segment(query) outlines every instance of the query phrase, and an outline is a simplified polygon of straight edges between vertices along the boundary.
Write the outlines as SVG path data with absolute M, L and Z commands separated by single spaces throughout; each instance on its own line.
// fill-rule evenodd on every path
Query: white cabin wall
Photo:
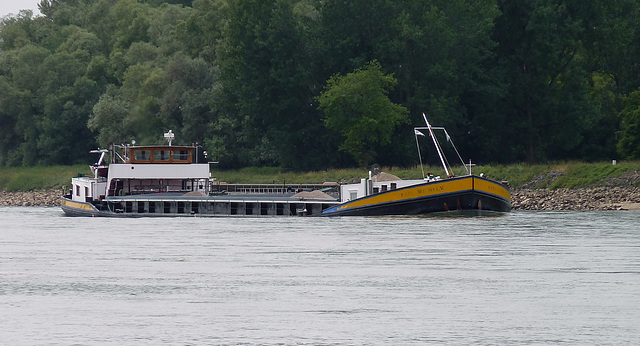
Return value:
M 397 189 L 422 183 L 427 182 L 424 180 L 394 180 L 396 181 L 391 181 L 377 182 L 373 181 L 372 184 L 373 188 L 378 187 L 381 191 L 384 184 L 387 188 L 387 190 L 391 190 L 392 183 L 393 184 L 395 184 Z
M 92 184 L 92 188 L 91 190 L 92 192 L 91 197 L 95 200 L 99 200 L 101 196 L 103 199 L 106 195 L 106 182 L 96 182 Z
M 72 200 L 77 201 L 85 202 L 87 197 L 91 197 L 92 189 L 91 182 L 90 178 L 79 177 L 72 179 Z
M 117 178 L 126 179 L 208 179 L 210 176 L 208 164 L 124 164 L 111 164 L 109 167 L 109 180 Z
M 340 195 L 341 203 L 342 203 L 355 199 L 352 196 L 352 192 L 356 192 L 358 199 L 367 195 L 366 191 L 369 184 L 372 186 L 372 191 L 377 188 L 378 193 L 382 192 L 382 185 L 386 186 L 386 191 L 392 190 L 393 184 L 395 184 L 395 189 L 399 189 L 405 187 L 423 183 L 426 181 L 424 180 L 400 180 L 379 182 L 362 179 L 361 183 L 340 185 Z
M 365 188 L 362 183 L 358 183 L 354 184 L 348 184 L 342 185 L 340 186 L 340 190 L 341 202 L 343 203 L 349 201 L 353 199 L 351 195 L 352 192 L 355 192 L 357 196 L 356 198 L 364 197 L 365 195 Z

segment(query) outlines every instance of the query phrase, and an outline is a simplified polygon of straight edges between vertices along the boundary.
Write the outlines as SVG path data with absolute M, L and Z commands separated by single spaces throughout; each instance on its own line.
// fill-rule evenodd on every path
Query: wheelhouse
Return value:
M 123 148 L 122 154 L 123 162 L 125 163 L 140 164 L 188 164 L 196 162 L 197 158 L 195 154 L 196 147 L 180 146 L 139 146 L 137 147 L 127 146 Z

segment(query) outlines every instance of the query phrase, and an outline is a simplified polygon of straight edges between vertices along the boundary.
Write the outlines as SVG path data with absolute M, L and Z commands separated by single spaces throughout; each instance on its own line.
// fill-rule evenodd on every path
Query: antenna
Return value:
M 418 153 L 423 180 L 425 179 L 425 177 L 422 159 L 418 139 L 417 137 L 420 136 L 424 136 L 424 134 L 416 128 L 414 128 L 414 134 L 416 142 Z
M 172 141 L 174 137 L 174 132 L 173 134 L 172 130 L 170 130 L 166 133 L 164 133 L 164 138 L 168 141 L 168 145 L 170 146 L 172 145 Z
M 444 160 L 443 157 L 442 151 L 433 133 L 432 128 L 428 121 L 424 112 L 423 113 L 423 117 L 425 121 L 428 128 L 430 134 L 432 138 L 442 164 L 446 174 L 447 174 L 447 177 L 451 177 L 450 176 L 449 170 L 448 170 Z

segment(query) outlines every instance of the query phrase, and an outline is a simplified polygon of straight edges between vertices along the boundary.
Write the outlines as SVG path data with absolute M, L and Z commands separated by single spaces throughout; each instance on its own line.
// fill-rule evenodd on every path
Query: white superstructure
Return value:
M 71 200 L 81 202 L 95 202 L 104 200 L 112 196 L 124 196 L 150 193 L 171 192 L 186 192 L 197 191 L 205 194 L 209 193 L 209 182 L 210 178 L 209 163 L 198 163 L 198 146 L 115 146 L 110 149 L 111 162 L 107 165 L 104 161 L 107 150 L 98 150 L 93 152 L 102 154 L 97 164 L 91 167 L 94 176 L 79 176 L 72 179 Z

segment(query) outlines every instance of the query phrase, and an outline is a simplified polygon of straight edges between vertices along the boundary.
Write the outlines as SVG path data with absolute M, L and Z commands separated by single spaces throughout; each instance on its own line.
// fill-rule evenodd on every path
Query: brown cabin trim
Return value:
M 165 164 L 186 164 L 193 163 L 194 157 L 194 147 L 174 146 L 150 146 L 146 147 L 127 147 L 123 150 L 125 155 L 128 159 L 127 163 Z

